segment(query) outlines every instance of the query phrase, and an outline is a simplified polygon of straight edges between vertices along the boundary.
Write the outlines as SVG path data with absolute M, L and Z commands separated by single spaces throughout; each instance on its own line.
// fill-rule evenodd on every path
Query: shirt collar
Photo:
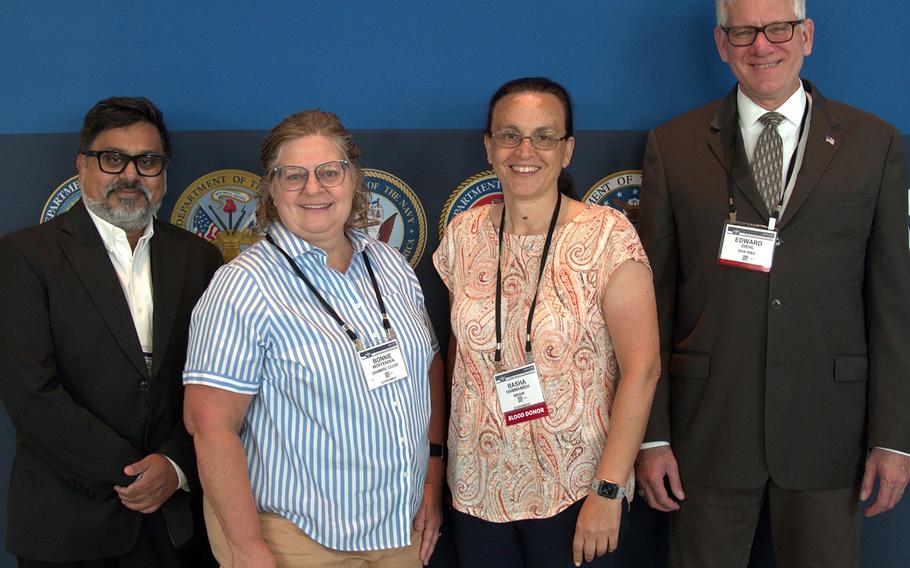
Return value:
M 83 203 L 99 234 L 107 250 L 112 251 L 120 244 L 129 242 L 126 233 L 122 228 L 118 227 L 96 215 L 83 200 Z M 151 239 L 154 233 L 153 222 L 149 222 L 139 240 L 136 248 Z
M 354 250 L 355 254 L 364 251 L 368 246 L 372 246 L 373 243 L 371 239 L 361 230 L 353 228 L 348 228 L 347 234 Z
M 275 220 L 270 226 L 268 232 L 276 243 L 289 255 L 293 258 L 297 258 L 309 254 L 315 254 L 323 256 L 326 254 L 324 250 L 311 244 L 304 239 L 289 231 L 279 220 Z M 368 246 L 372 245 L 371 239 L 362 231 L 358 229 L 350 228 L 345 232 L 353 248 L 355 254 L 359 253 L 365 250 Z
M 800 86 L 783 104 L 773 111 L 780 113 L 791 123 L 798 128 L 801 124 L 806 105 L 806 92 L 801 80 Z M 740 123 L 743 128 L 752 126 L 768 111 L 750 99 L 739 86 L 737 90 L 737 103 Z

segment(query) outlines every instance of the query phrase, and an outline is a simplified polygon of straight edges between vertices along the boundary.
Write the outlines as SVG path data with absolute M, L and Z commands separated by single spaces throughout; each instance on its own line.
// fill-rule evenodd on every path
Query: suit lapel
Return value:
M 722 100 L 711 122 L 711 133 L 708 139 L 709 147 L 732 180 L 735 187 L 739 189 L 739 195 L 746 197 L 758 213 L 761 218 L 768 220 L 767 208 L 755 185 L 745 152 L 742 136 L 738 121 L 737 102 L 737 87 L 734 87 Z M 737 209 L 741 209 L 741 201 L 735 196 Z
M 840 127 L 840 121 L 827 106 L 824 99 L 810 82 L 803 80 L 806 90 L 812 98 L 811 118 L 804 156 L 792 192 L 782 216 L 781 223 L 782 228 L 792 219 L 818 184 L 828 165 L 836 153 L 844 138 L 845 134 Z
M 144 375 L 148 374 L 141 347 L 123 290 L 106 249 L 95 226 L 82 203 L 78 203 L 67 214 L 65 222 L 61 225 L 59 243 L 65 257 L 82 283 L 96 308 L 126 356 L 138 371 Z
M 161 229 L 161 224 L 156 220 L 155 231 L 151 244 L 151 264 L 154 305 L 153 328 L 153 352 L 152 377 L 156 376 L 159 371 L 165 355 L 168 349 L 180 299 L 185 272 L 186 256 L 184 248 L 173 242 L 170 234 Z

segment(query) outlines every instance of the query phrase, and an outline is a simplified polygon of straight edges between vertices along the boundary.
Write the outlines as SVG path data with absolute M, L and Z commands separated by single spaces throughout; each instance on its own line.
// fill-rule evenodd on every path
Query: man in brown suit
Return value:
M 716 48 L 739 82 L 725 98 L 676 118 L 650 132 L 644 163 L 640 231 L 653 268 L 660 316 L 663 374 L 636 470 L 641 492 L 652 507 L 670 513 L 670 566 L 746 567 L 762 502 L 769 501 L 773 540 L 778 566 L 858 566 L 860 502 L 878 493 L 866 512 L 869 517 L 892 508 L 902 496 L 910 469 L 910 261 L 907 227 L 907 171 L 898 131 L 874 116 L 828 99 L 799 75 L 804 57 L 812 52 L 814 27 L 802 0 L 717 0 Z M 743 233 L 756 236 L 738 257 L 731 254 Z M 774 255 L 752 254 L 763 247 Z

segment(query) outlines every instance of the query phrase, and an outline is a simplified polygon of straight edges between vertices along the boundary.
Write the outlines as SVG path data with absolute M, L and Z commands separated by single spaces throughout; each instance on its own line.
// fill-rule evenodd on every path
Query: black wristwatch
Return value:
M 432 457 L 440 458 L 444 460 L 446 459 L 446 448 L 444 444 L 440 443 L 432 443 L 432 441 L 429 445 L 429 455 L 432 459 Z
M 611 481 L 607 480 L 594 479 L 592 483 L 592 489 L 594 489 L 599 496 L 612 500 L 621 499 L 625 496 L 625 488 Z

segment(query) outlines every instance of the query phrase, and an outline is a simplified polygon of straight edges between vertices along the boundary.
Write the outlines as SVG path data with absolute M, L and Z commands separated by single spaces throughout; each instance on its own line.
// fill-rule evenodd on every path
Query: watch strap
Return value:
M 621 499 L 625 497 L 625 488 L 619 484 L 609 480 L 603 479 L 594 479 L 592 482 L 592 489 L 600 496 L 610 500 Z
M 446 459 L 446 448 L 444 444 L 440 443 L 435 443 L 429 442 L 429 456 L 431 457 L 440 458 L 444 460 Z

